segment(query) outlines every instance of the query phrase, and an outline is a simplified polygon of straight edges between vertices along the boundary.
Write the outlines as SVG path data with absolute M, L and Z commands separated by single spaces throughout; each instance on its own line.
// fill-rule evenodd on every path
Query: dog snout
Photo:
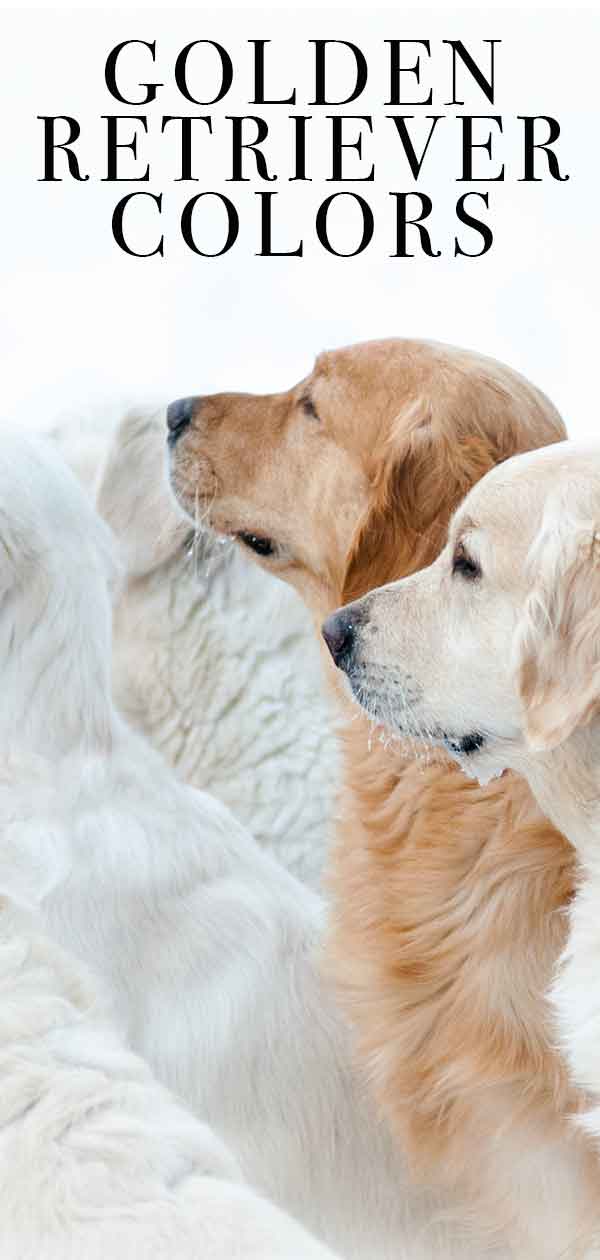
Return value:
M 356 620 L 351 611 L 344 609 L 329 616 L 323 625 L 322 630 L 323 637 L 334 661 L 338 668 L 345 669 L 349 665 L 355 644 L 356 626 Z
M 166 418 L 168 433 L 168 440 L 171 445 L 175 444 L 181 435 L 189 425 L 193 417 L 196 408 L 200 401 L 199 396 L 189 396 L 173 401 L 168 405 Z

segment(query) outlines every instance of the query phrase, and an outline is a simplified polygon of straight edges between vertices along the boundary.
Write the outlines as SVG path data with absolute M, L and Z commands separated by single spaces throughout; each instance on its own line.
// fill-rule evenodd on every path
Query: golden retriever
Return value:
M 590 1098 L 592 1108 L 581 1121 L 598 1146 L 600 1135 L 600 934 L 598 919 L 600 896 L 600 446 L 565 442 L 514 458 L 487 474 L 471 491 L 452 520 L 445 549 L 429 569 L 378 589 L 328 618 L 323 632 L 337 665 L 346 673 L 352 692 L 374 720 L 386 722 L 396 734 L 414 736 L 446 747 L 469 775 L 484 783 L 509 768 L 524 775 L 542 808 L 572 842 L 580 860 L 579 886 L 571 908 L 569 938 L 552 991 L 562 1040 L 575 1079 Z M 600 1195 L 596 1196 L 594 1223 L 600 1252 Z
M 547 1260 L 575 1233 L 589 1172 L 585 1142 L 565 1118 L 580 1102 L 555 1048 L 545 994 L 566 933 L 562 913 L 573 891 L 573 856 L 563 837 L 545 821 L 525 784 L 508 776 L 485 787 L 469 782 L 442 756 L 426 763 L 406 746 L 385 746 L 349 705 L 346 689 L 336 682 L 348 719 L 344 730 L 345 778 L 331 880 L 335 906 L 330 953 L 342 1002 L 357 1032 L 358 1048 L 382 1105 L 411 1159 L 416 1176 L 452 1184 L 490 1228 L 490 1238 L 510 1238 L 516 1255 Z M 555 408 L 541 392 L 508 368 L 483 356 L 432 343 L 386 339 L 321 354 L 311 374 L 287 392 L 268 396 L 228 394 L 177 400 L 168 411 L 171 485 L 180 504 L 192 518 L 236 539 L 266 567 L 297 588 L 319 622 L 336 606 L 430 564 L 442 548 L 450 515 L 470 487 L 492 467 L 514 454 L 562 440 L 566 431 Z M 560 1200 L 565 1229 L 551 1225 L 556 1202 Z

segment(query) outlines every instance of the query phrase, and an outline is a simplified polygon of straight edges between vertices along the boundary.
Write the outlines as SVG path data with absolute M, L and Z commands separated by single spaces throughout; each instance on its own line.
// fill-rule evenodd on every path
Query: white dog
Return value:
M 324 921 L 321 901 L 258 848 L 221 803 L 180 783 L 155 752 L 116 715 L 110 692 L 110 602 L 107 587 L 113 568 L 109 534 L 85 494 L 58 456 L 43 444 L 4 434 L 0 450 L 0 651 L 3 684 L 0 736 L 7 759 L 3 825 L 26 878 L 32 868 L 45 885 L 40 909 L 46 931 L 103 978 L 125 1037 L 162 1079 L 226 1140 L 248 1180 L 347 1257 L 423 1260 L 481 1254 L 464 1246 L 458 1229 L 436 1222 L 446 1206 L 410 1186 L 397 1156 L 352 1075 L 344 1029 L 324 993 L 315 958 Z
M 35 915 L 42 869 L 24 859 L 18 827 L 9 826 L 0 849 L 0 1075 L 0 1231 L 2 1260 L 121 1260 L 128 1255 L 154 1260 L 333 1260 L 333 1256 L 276 1209 L 243 1185 L 235 1162 L 215 1135 L 180 1107 L 152 1077 L 147 1066 L 123 1046 L 105 1011 L 97 980 L 39 931 Z
M 581 885 L 571 909 L 569 939 L 552 994 L 560 1036 L 576 1082 L 582 1091 L 583 1124 L 600 1144 L 600 448 L 565 442 L 509 460 L 489 473 L 470 492 L 451 524 L 446 548 L 430 568 L 403 581 L 381 588 L 330 617 L 323 632 L 337 663 L 345 670 L 355 695 L 372 717 L 397 732 L 444 745 L 470 774 L 483 782 L 509 768 L 524 774 L 546 813 L 575 846 L 581 862 Z M 600 1164 L 596 1158 L 586 1179 L 573 1161 L 574 1191 L 579 1177 L 579 1200 L 563 1193 L 548 1205 L 548 1220 L 558 1252 L 587 1231 L 600 1251 Z
M 296 594 L 248 561 L 234 545 L 224 546 L 200 528 L 196 534 L 176 510 L 164 474 L 165 412 L 146 410 L 128 412 L 113 430 L 106 422 L 73 422 L 58 428 L 56 435 L 63 455 L 96 496 L 97 508 L 121 541 L 127 574 L 115 610 L 113 638 L 113 694 L 119 709 L 133 727 L 145 735 L 190 785 L 210 791 L 231 808 L 263 847 L 272 852 L 296 875 L 316 888 L 319 884 L 329 837 L 331 815 L 339 773 L 333 715 L 323 686 L 320 655 L 309 616 Z

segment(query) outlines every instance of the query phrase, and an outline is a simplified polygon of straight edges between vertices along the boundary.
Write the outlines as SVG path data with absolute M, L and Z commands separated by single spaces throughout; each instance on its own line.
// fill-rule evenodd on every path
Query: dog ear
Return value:
M 586 725 L 600 710 L 600 532 L 590 523 L 575 522 L 564 515 L 549 520 L 548 514 L 530 555 L 533 577 L 532 588 L 517 634 L 515 653 L 519 691 L 525 716 L 525 733 L 529 746 L 536 751 L 550 750 L 561 744 L 579 727 Z
M 432 563 L 443 547 L 450 518 L 467 491 L 491 468 L 520 449 L 519 427 L 507 413 L 497 419 L 498 401 L 496 397 L 496 413 L 481 415 L 485 408 L 472 385 L 452 406 L 442 400 L 412 399 L 398 414 L 375 456 L 376 479 L 372 485 L 369 507 L 357 530 L 344 577 L 341 602 L 346 603 L 363 596 L 367 590 L 408 575 Z
M 189 534 L 190 528 L 176 508 L 167 483 L 165 444 L 165 426 L 163 412 L 134 411 L 127 413 L 118 425 L 99 479 L 96 502 L 97 508 L 119 539 L 128 577 L 141 577 L 156 569 L 178 551 Z

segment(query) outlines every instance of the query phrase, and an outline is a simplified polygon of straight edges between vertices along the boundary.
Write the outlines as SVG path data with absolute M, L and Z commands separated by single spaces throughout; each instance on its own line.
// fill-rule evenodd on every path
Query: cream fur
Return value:
M 193 1119 L 153 1078 L 146 1064 L 125 1048 L 114 1027 L 97 979 L 39 930 L 35 872 L 29 868 L 26 892 L 27 908 L 3 896 L 0 918 L 0 1180 L 2 1260 L 104 1260 L 108 1257 L 143 1256 L 145 1260 L 317 1260 L 333 1260 L 333 1254 L 316 1243 L 293 1222 L 242 1184 L 237 1163 L 210 1129 Z M 0 851 L 0 890 L 12 884 L 10 844 Z
M 323 903 L 258 848 L 221 803 L 180 783 L 155 752 L 115 713 L 110 692 L 110 607 L 107 585 L 116 583 L 111 538 L 75 479 L 45 445 L 5 434 L 0 452 L 0 655 L 3 683 L 0 735 L 4 783 L 1 801 L 5 892 L 18 903 L 27 902 L 35 880 L 44 929 L 103 980 L 121 1033 L 163 1081 L 223 1137 L 250 1183 L 292 1213 L 343 1256 L 374 1260 L 440 1260 L 481 1254 L 446 1217 L 447 1204 L 409 1186 L 406 1172 L 352 1074 L 345 1030 L 325 992 L 316 967 L 324 919 Z
M 127 575 L 115 611 L 113 647 L 113 693 L 120 711 L 135 728 L 145 735 L 190 785 L 208 790 L 230 807 L 263 847 L 276 855 L 290 871 L 316 888 L 319 884 L 330 833 L 333 802 L 339 771 L 332 707 L 325 696 L 320 657 L 311 621 L 298 596 L 255 567 L 230 544 L 222 544 L 201 530 L 195 542 L 173 503 L 164 474 L 164 411 L 144 409 L 127 413 L 115 427 L 107 418 L 63 424 L 55 433 L 63 455 L 97 497 L 98 508 L 121 542 Z

